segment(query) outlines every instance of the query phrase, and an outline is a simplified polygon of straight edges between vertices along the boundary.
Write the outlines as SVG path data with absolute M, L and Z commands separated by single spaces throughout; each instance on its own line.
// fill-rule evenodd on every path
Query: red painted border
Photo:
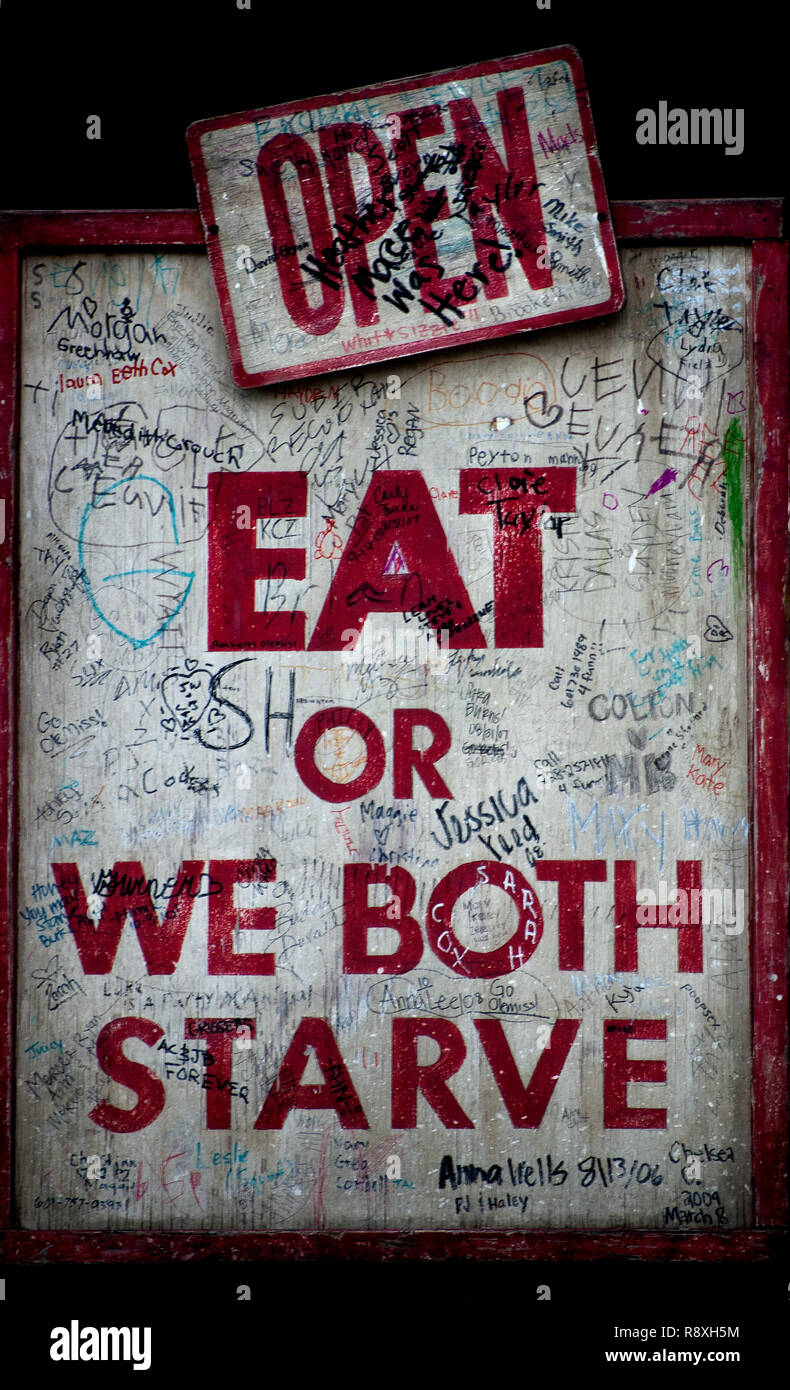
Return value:
M 465 346 L 527 330 L 536 330 L 560 324 L 574 322 L 615 312 L 624 303 L 624 292 L 581 57 L 576 49 L 568 45 L 417 76 L 319 97 L 197 121 L 187 131 L 187 141 L 210 260 L 235 383 L 244 388 L 257 387 L 445 349 L 449 345 Z M 459 330 L 450 341 L 439 332 L 435 338 L 347 355 L 316 357 L 312 362 L 270 371 L 248 372 L 244 366 L 201 145 L 203 133 L 244 125 L 257 118 L 283 116 L 373 96 L 377 98 L 396 93 L 415 91 L 443 82 L 460 81 L 493 73 L 530 68 L 552 60 L 564 60 L 571 69 L 583 131 L 610 290 L 609 298 L 599 303 L 482 327 Z
M 498 1233 L 427 1230 L 403 1234 L 390 1231 L 284 1232 L 234 1233 L 223 1232 L 175 1233 L 169 1231 L 116 1233 L 49 1231 L 8 1233 L 3 1243 L 7 1263 L 87 1262 L 121 1260 L 127 1263 L 166 1263 L 176 1259 L 224 1261 L 365 1260 L 379 1261 L 476 1259 L 497 1261 L 562 1260 L 578 1264 L 593 1260 L 735 1261 L 750 1262 L 766 1260 L 779 1253 L 782 1232 L 636 1232 L 632 1230 L 591 1231 L 570 1229 L 561 1231 L 503 1231 Z
M 615 235 L 622 239 L 678 239 L 703 238 L 707 240 L 727 239 L 746 240 L 781 237 L 783 228 L 783 199 L 752 200 L 748 199 L 720 200 L 710 199 L 686 200 L 652 202 L 632 201 L 612 204 Z
M 65 246 L 113 247 L 117 246 L 204 245 L 204 237 L 200 214 L 193 210 L 133 211 L 114 212 L 40 212 L 0 213 L 0 251 Z M 610 204 L 613 234 L 618 240 L 707 238 L 745 241 L 782 236 L 783 206 L 782 199 L 751 199 L 651 201 L 632 200 Z
M 753 563 L 755 593 L 753 639 L 755 726 L 752 754 L 752 787 L 760 769 L 760 796 L 753 801 L 753 879 L 757 925 L 752 940 L 753 1014 L 753 1155 L 755 1228 L 728 1233 L 580 1230 L 480 1233 L 455 1231 L 278 1233 L 24 1231 L 12 1228 L 10 1143 L 13 1096 L 14 994 L 13 805 L 10 797 L 0 812 L 0 851 L 10 893 L 0 902 L 0 1114 L 0 1201 L 0 1254 L 11 1263 L 89 1261 L 165 1262 L 170 1260 L 415 1259 L 560 1259 L 568 1261 L 640 1259 L 684 1261 L 767 1260 L 779 1252 L 788 1211 L 783 1183 L 787 1161 L 785 1063 L 787 1007 L 785 963 L 788 884 L 786 668 L 782 593 L 786 572 L 786 524 L 788 495 L 787 246 L 755 243 L 753 311 L 757 402 L 763 421 L 764 446 L 756 462 Z M 18 253 L 44 247 L 202 245 L 201 225 L 196 212 L 179 212 L 33 213 L 0 216 L 0 494 L 6 502 L 6 537 L 0 558 L 10 581 L 0 587 L 0 753 L 8 787 L 15 787 L 15 635 L 11 542 L 17 479 L 18 379 L 17 373 Z M 627 238 L 752 240 L 757 234 L 780 232 L 782 206 L 777 200 L 613 205 L 615 233 Z
M 199 217 L 193 210 L 134 211 L 67 211 L 53 212 L 32 210 L 18 213 L 0 213 L 0 250 L 31 250 L 39 248 L 65 246 L 94 248 L 123 246 L 196 245 L 203 241 Z
M 787 1194 L 782 1178 L 787 1176 L 787 957 L 785 932 L 788 916 L 788 762 L 786 624 L 783 603 L 788 574 L 788 405 L 787 244 L 765 243 L 753 247 L 753 312 L 756 397 L 751 404 L 762 418 L 762 439 L 757 433 L 754 463 L 755 499 L 752 532 L 752 658 L 750 663 L 755 716 L 751 765 L 754 928 L 751 943 L 753 1034 L 754 1039 L 752 1093 L 754 1215 L 756 1225 L 778 1225 L 787 1221 Z

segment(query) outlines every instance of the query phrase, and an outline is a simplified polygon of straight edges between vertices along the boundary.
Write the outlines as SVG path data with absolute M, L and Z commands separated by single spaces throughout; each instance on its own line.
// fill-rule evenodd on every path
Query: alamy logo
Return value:
M 385 629 L 366 622 L 360 637 L 359 628 L 346 628 L 342 634 L 343 648 L 341 659 L 344 663 L 357 664 L 376 661 L 405 662 L 411 666 L 424 665 L 436 667 L 441 674 L 447 671 L 450 655 L 450 629 Z
M 642 145 L 726 145 L 726 155 L 741 155 L 744 147 L 744 109 L 739 109 L 690 109 L 674 108 L 669 111 L 667 101 L 660 101 L 657 112 L 650 108 L 641 108 L 636 115 L 636 142 Z
M 722 926 L 725 935 L 742 935 L 746 923 L 744 889 L 692 889 L 688 892 L 681 888 L 674 889 L 674 899 L 669 896 L 671 891 L 667 882 L 660 880 L 658 897 L 650 887 L 637 890 L 636 922 L 640 926 L 680 926 L 710 924 Z
M 50 1356 L 53 1361 L 133 1361 L 133 1370 L 148 1370 L 151 1365 L 151 1328 L 107 1327 L 98 1328 L 90 1326 L 80 1328 L 78 1320 L 72 1319 L 69 1328 L 61 1326 L 52 1329 Z

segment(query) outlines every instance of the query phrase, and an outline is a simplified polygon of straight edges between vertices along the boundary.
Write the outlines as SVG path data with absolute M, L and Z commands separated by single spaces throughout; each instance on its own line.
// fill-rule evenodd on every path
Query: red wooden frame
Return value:
M 727 240 L 753 243 L 752 323 L 756 388 L 753 406 L 762 422 L 762 452 L 754 464 L 749 593 L 751 619 L 749 657 L 754 713 L 750 763 L 751 879 L 755 907 L 751 949 L 753 1026 L 752 1139 L 755 1226 L 733 1231 L 668 1232 L 565 1229 L 528 1232 L 387 1231 L 277 1232 L 142 1232 L 29 1231 L 14 1227 L 12 1205 L 12 1127 L 14 1092 L 15 797 L 8 796 L 0 812 L 0 851 L 7 889 L 0 903 L 0 1228 L 0 1255 L 9 1262 L 88 1261 L 164 1262 L 169 1260 L 414 1259 L 566 1260 L 667 1259 L 683 1261 L 762 1260 L 777 1252 L 787 1223 L 787 1041 L 786 936 L 788 897 L 788 756 L 784 589 L 787 572 L 788 426 L 787 244 L 780 241 L 783 204 L 778 200 L 614 203 L 612 209 L 615 234 L 626 240 Z M 6 581 L 0 587 L 0 748 L 8 788 L 16 786 L 17 645 L 15 591 L 20 379 L 17 355 L 20 255 L 32 249 L 203 246 L 201 223 L 196 212 L 37 213 L 0 215 L 0 496 L 6 503 L 6 536 L 1 555 Z
M 581 57 L 574 47 L 564 46 L 494 60 L 313 98 L 198 121 L 189 128 L 187 139 L 203 225 L 235 382 L 244 387 L 271 385 L 283 380 L 323 374 L 363 365 L 370 365 L 446 347 L 449 341 L 440 333 L 415 343 L 398 343 L 397 348 L 377 348 L 348 355 L 317 356 L 313 362 L 280 370 L 248 372 L 244 366 L 200 138 L 207 131 L 233 128 L 264 116 L 287 116 L 332 105 L 345 105 L 366 97 L 382 98 L 394 93 L 415 91 L 444 82 L 458 82 L 503 71 L 526 69 L 554 60 L 564 60 L 571 71 L 582 126 L 610 291 L 606 301 L 480 328 L 468 327 L 454 335 L 452 345 L 464 346 L 526 330 L 533 330 L 612 313 L 622 306 L 624 293 Z

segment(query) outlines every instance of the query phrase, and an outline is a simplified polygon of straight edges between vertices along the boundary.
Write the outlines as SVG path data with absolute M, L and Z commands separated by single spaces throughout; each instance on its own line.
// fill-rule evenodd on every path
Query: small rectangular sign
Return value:
M 623 290 L 580 57 L 568 46 L 335 95 L 200 121 L 189 128 L 188 141 L 206 238 L 236 383 L 256 386 L 614 312 L 623 304 Z

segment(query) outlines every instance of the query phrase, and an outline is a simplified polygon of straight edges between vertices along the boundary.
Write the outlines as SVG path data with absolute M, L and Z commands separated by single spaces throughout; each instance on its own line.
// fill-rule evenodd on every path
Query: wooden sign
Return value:
M 15 953 L 5 960 L 15 1042 L 3 1051 L 15 1147 L 10 1246 L 15 1252 L 140 1250 L 151 1232 L 177 1254 L 211 1233 L 218 1251 L 319 1250 L 329 1231 L 374 1254 L 382 1232 L 398 1232 L 398 1249 L 447 1252 L 552 1253 L 585 1233 L 585 1249 L 655 1252 L 757 1249 L 784 1217 L 783 938 L 786 915 L 786 738 L 780 529 L 786 506 L 784 248 L 752 230 L 778 223 L 775 208 L 619 209 L 620 225 L 651 237 L 622 250 L 629 303 L 614 319 L 246 393 L 233 385 L 196 218 L 30 220 L 2 228 L 6 369 L 18 313 L 19 367 L 4 379 L 3 410 L 19 399 L 19 494 L 7 490 L 6 527 L 17 551 L 18 691 L 8 768 L 15 828 L 9 876 Z
M 249 387 L 375 362 L 612 312 L 622 305 L 622 286 L 579 54 L 568 46 L 336 95 L 201 121 L 189 128 L 189 145 L 205 231 L 236 383 Z

